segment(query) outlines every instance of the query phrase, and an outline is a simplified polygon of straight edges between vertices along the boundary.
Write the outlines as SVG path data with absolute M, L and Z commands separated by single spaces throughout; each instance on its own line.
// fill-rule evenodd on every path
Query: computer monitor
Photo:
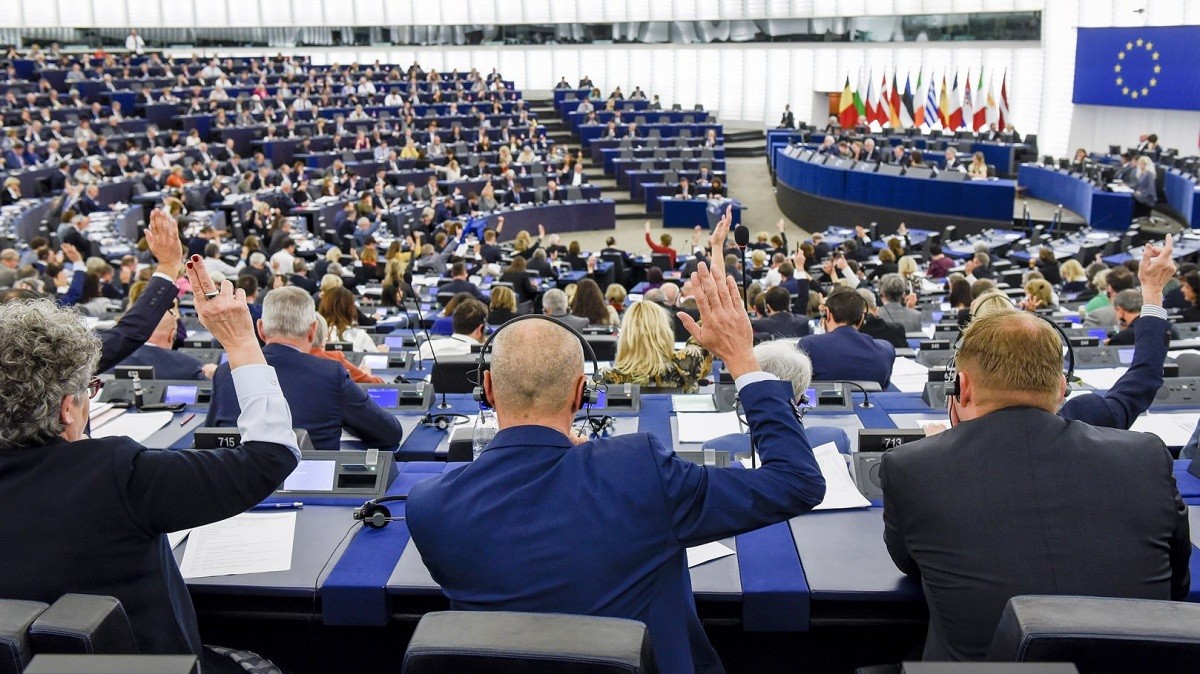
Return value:
M 379 407 L 386 408 L 390 408 L 397 407 L 399 403 L 399 390 L 395 388 L 377 387 L 369 387 L 365 389 L 367 394 Z
M 187 405 L 196 404 L 199 393 L 199 385 L 168 385 L 163 395 L 162 403 L 167 404 L 185 404 Z

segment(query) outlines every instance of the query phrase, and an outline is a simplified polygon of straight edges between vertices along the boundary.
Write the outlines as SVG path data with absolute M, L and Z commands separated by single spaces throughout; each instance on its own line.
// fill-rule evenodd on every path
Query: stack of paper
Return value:
M 813 449 L 826 484 L 825 499 L 814 510 L 844 509 L 870 506 L 870 502 L 859 492 L 852 479 L 845 458 L 837 451 L 836 444 L 826 443 Z
M 174 414 L 168 411 L 160 412 L 129 413 L 121 415 L 105 423 L 98 429 L 93 429 L 92 437 L 96 438 L 120 436 L 127 436 L 139 443 L 144 442 L 162 428 L 174 418 Z
M 920 393 L 924 391 L 925 385 L 928 381 L 928 367 L 908 358 L 902 357 L 897 357 L 894 362 L 892 374 L 890 382 L 902 392 L 907 393 Z
M 675 413 L 686 412 L 714 412 L 716 411 L 712 396 L 708 395 L 693 394 L 689 395 L 672 395 L 672 402 Z
M 743 432 L 742 428 L 735 412 L 719 413 L 709 412 L 707 413 L 680 413 L 676 415 L 678 431 L 677 442 L 682 443 L 702 443 L 721 436 Z
M 188 544 L 179 567 L 184 578 L 285 571 L 290 571 L 297 513 L 293 511 L 280 513 L 244 513 L 222 521 L 196 528 L 190 531 Z
M 1197 425 L 1197 412 L 1182 412 L 1180 413 L 1144 414 L 1136 419 L 1130 430 L 1149 433 L 1156 435 L 1169 447 L 1181 447 L 1187 444 L 1195 430 Z
M 1087 385 L 1095 389 L 1106 391 L 1111 388 L 1122 375 L 1127 371 L 1127 367 L 1108 367 L 1106 368 L 1099 368 L 1077 369 L 1074 374 Z

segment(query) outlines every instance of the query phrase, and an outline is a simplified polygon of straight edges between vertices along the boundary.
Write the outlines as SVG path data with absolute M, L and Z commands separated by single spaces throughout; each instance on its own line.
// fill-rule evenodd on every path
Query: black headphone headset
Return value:
M 1070 389 L 1070 383 L 1074 377 L 1076 362 L 1075 355 L 1070 339 L 1063 328 L 1052 320 L 1040 314 L 1033 313 L 1033 315 L 1051 325 L 1060 337 L 1067 353 L 1067 368 L 1064 374 L 1068 385 L 1068 392 Z M 951 397 L 957 399 L 961 392 L 960 378 L 955 367 L 955 356 L 951 356 L 946 363 L 945 377 L 946 385 L 945 394 L 948 402 Z M 973 317 L 968 317 L 968 325 Z M 962 333 L 960 333 L 959 341 L 962 337 Z M 962 329 L 965 333 L 966 326 Z
M 382 496 L 368 501 L 361 506 L 355 508 L 352 515 L 354 520 L 362 522 L 365 527 L 375 529 L 382 529 L 391 521 L 405 520 L 405 516 L 392 516 L 390 510 L 382 503 L 401 501 L 406 501 L 407 495 Z
M 491 407 L 491 403 L 487 400 L 483 385 L 483 375 L 486 363 L 486 356 L 489 352 L 496 337 L 506 328 L 521 321 L 532 320 L 541 320 L 548 321 L 567 330 L 579 341 L 582 346 L 585 357 L 593 363 L 593 378 L 599 373 L 599 363 L 592 347 L 579 332 L 562 322 L 552 317 L 542 314 L 528 314 L 511 319 L 498 327 L 490 334 L 483 344 L 478 354 L 475 387 L 473 393 L 474 400 L 481 404 Z M 599 402 L 601 386 L 592 381 L 585 380 L 585 385 L 582 400 L 582 407 L 590 413 L 590 408 Z
M 862 308 L 862 314 L 858 322 L 853 327 L 859 327 L 864 323 L 868 313 L 869 306 L 866 299 L 856 290 L 852 289 L 848 291 L 836 293 L 837 295 L 850 294 L 856 297 Z M 833 321 L 837 321 L 828 305 L 828 298 L 835 296 L 832 292 L 826 299 L 823 309 L 823 317 Z

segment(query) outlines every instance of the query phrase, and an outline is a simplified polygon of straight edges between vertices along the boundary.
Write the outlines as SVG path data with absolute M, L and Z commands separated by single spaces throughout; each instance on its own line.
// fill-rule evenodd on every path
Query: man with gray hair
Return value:
M 0 288 L 10 287 L 13 286 L 17 279 L 17 271 L 19 266 L 20 254 L 14 249 L 8 248 L 0 252 Z
M 578 331 L 588 327 L 589 321 L 586 317 L 572 315 L 567 312 L 568 302 L 565 292 L 556 288 L 545 291 L 542 298 L 543 313 Z
M 578 339 L 554 321 L 529 316 L 503 328 L 494 339 L 491 366 L 481 382 L 485 402 L 495 410 L 499 431 L 477 460 L 413 485 L 407 503 L 407 525 L 428 569 L 457 610 L 518 610 L 599 615 L 639 620 L 647 625 L 660 672 L 721 671 L 720 661 L 702 629 L 687 579 L 686 548 L 752 530 L 804 513 L 824 499 L 824 482 L 793 405 L 792 386 L 761 370 L 751 346 L 753 332 L 734 283 L 726 277 L 720 256 L 714 256 L 712 272 L 702 263 L 693 277 L 702 322 L 680 315 L 695 340 L 723 361 L 734 378 L 763 462 L 758 471 L 724 470 L 685 462 L 653 434 L 645 433 L 588 440 L 571 429 L 585 399 L 584 354 Z M 733 215 L 729 210 L 712 236 L 713 250 L 721 250 Z
M 1143 305 L 1143 296 L 1141 291 L 1137 289 L 1125 289 L 1117 293 L 1113 299 L 1113 306 L 1116 319 L 1121 330 L 1109 339 L 1107 345 L 1135 345 L 1135 329 L 1134 324 L 1140 317 Z M 1165 339 L 1170 340 L 1169 333 Z
M 866 288 L 860 288 L 856 290 L 866 303 L 866 316 L 863 323 L 859 328 L 860 332 L 880 340 L 888 342 L 898 348 L 907 348 L 908 344 L 905 330 L 903 326 L 887 322 L 878 316 L 879 310 L 874 292 Z
M 883 303 L 879 310 L 879 315 L 887 322 L 903 326 L 906 332 L 919 332 L 921 328 L 921 313 L 904 305 L 908 295 L 908 286 L 903 277 L 896 273 L 890 273 L 883 276 L 880 281 L 879 288 Z
M 269 292 L 263 302 L 262 318 L 257 321 L 258 333 L 266 345 L 263 350 L 267 363 L 275 368 L 281 388 L 291 408 L 294 427 L 306 429 L 317 450 L 338 450 L 343 429 L 355 435 L 366 447 L 392 449 L 398 445 L 404 433 L 395 417 L 381 409 L 366 393 L 351 380 L 346 370 L 336 362 L 309 354 L 317 328 L 313 298 L 305 291 L 296 287 L 284 287 Z M 211 403 L 205 426 L 233 426 L 241 412 L 228 365 L 218 367 L 214 377 Z

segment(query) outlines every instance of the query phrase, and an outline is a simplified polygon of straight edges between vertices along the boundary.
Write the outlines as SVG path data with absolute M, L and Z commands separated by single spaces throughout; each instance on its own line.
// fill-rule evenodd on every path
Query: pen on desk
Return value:
M 195 413 L 190 414 L 179 423 L 179 427 L 185 426 L 196 417 Z
M 302 502 L 294 502 L 290 503 L 259 504 L 249 509 L 253 511 L 280 510 L 289 509 L 303 509 L 304 505 Z

